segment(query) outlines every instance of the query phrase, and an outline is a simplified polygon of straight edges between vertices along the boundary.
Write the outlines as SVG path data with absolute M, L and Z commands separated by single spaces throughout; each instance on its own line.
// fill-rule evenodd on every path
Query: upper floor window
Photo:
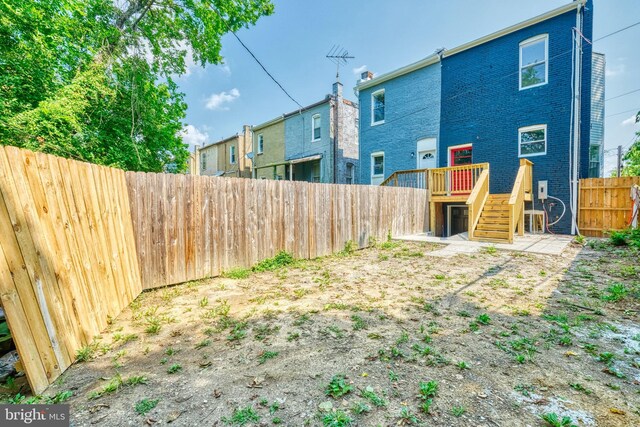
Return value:
M 546 84 L 548 81 L 548 35 L 545 34 L 531 38 L 520 43 L 520 59 L 519 82 L 519 86 L 521 90 Z
M 258 137 L 257 152 L 258 154 L 262 154 L 263 153 L 264 145 L 264 141 L 263 134 L 259 134 Z
M 206 153 L 201 153 L 201 169 L 202 171 L 206 170 Z
M 521 128 L 519 130 L 519 156 L 522 157 L 541 155 L 546 154 L 546 141 L 547 125 L 537 125 Z
M 236 162 L 236 148 L 233 144 L 231 147 L 230 145 L 230 164 L 235 164 Z
M 353 163 L 349 162 L 346 165 L 346 184 L 353 184 L 354 182 L 355 172 L 355 168 Z
M 320 114 L 316 114 L 312 116 L 312 141 L 317 141 L 321 139 L 321 118 Z
M 385 93 L 384 89 L 372 93 L 371 98 L 372 117 L 371 124 L 374 125 L 384 123 L 385 117 Z

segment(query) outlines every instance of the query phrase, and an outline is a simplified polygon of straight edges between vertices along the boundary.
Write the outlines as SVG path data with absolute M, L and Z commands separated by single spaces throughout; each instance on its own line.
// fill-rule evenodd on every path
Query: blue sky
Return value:
M 415 0 L 386 1 L 382 0 L 326 0 L 319 2 L 296 0 L 274 0 L 275 15 L 261 18 L 255 26 L 239 31 L 238 35 L 295 99 L 305 105 L 321 100 L 330 90 L 335 78 L 336 67 L 324 57 L 334 44 L 340 44 L 356 57 L 341 69 L 341 79 L 345 87 L 345 96 L 355 100 L 353 93 L 358 70 L 366 68 L 377 74 L 387 72 L 425 57 L 441 47 L 451 48 L 568 3 L 568 0 L 507 1 L 503 0 Z M 231 34 L 223 38 L 224 65 L 201 68 L 190 66 L 188 74 L 178 79 L 188 103 L 186 141 L 192 143 L 209 143 L 239 132 L 244 124 L 258 124 L 298 108 L 265 74 Z M 640 88 L 640 52 L 636 43 L 640 38 L 640 25 L 593 44 L 595 51 L 605 53 L 607 62 L 606 99 Z M 633 112 L 617 114 L 629 110 L 640 110 L 640 91 L 606 102 L 605 145 L 605 174 L 615 167 L 615 147 L 620 144 L 628 148 L 640 125 L 632 123 Z M 640 21 L 640 2 L 636 0 L 595 0 L 594 39 Z

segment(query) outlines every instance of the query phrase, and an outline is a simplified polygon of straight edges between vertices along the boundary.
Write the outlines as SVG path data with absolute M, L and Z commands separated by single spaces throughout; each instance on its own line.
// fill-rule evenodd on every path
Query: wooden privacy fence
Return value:
M 299 258 L 311 258 L 330 254 L 342 250 L 349 240 L 359 247 L 368 246 L 370 238 L 383 239 L 390 233 L 394 236 L 422 232 L 426 226 L 427 193 L 423 189 L 323 184 L 299 182 L 142 173 L 126 173 L 131 203 L 134 229 L 143 287 L 147 289 L 216 275 L 235 267 L 249 267 L 284 250 Z
M 619 178 L 592 178 L 580 180 L 579 189 L 579 221 L 578 226 L 581 233 L 586 236 L 602 237 L 607 230 L 618 230 L 626 228 L 630 222 L 633 203 L 631 196 L 631 186 L 640 184 L 640 177 L 621 177 Z
M 285 249 L 301 259 L 319 256 L 342 250 L 349 239 L 361 248 L 369 244 L 370 238 L 419 232 L 425 229 L 427 198 L 426 191 L 417 189 L 317 184 L 160 174 L 133 173 L 0 145 L 0 297 L 12 335 L 33 392 L 40 393 L 74 362 L 77 350 L 87 345 L 106 327 L 109 318 L 117 316 L 142 290 L 217 275 L 222 271 L 238 266 L 248 267 Z
M 32 389 L 36 393 L 40 393 L 74 361 L 77 350 L 91 342 L 107 325 L 108 318 L 117 316 L 142 290 L 136 253 L 124 171 L 65 159 L 0 145 L 0 297 L 14 341 Z

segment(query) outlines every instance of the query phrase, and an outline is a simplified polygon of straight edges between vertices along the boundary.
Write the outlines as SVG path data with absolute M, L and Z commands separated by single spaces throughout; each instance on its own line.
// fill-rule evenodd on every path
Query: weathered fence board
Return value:
M 107 327 L 108 316 L 116 317 L 142 290 L 124 171 L 59 158 L 5 146 L 0 148 L 0 296 L 14 340 L 33 391 L 39 394 L 74 361 L 77 349 L 88 344 Z
M 633 185 L 640 185 L 640 177 L 621 177 L 619 178 L 592 178 L 580 180 L 579 195 L 579 221 L 578 226 L 581 233 L 587 236 L 602 237 L 606 231 L 624 229 L 629 225 L 633 205 L 630 190 Z
M 297 258 L 310 258 L 327 255 L 343 249 L 348 241 L 353 241 L 356 247 L 368 246 L 371 238 L 384 239 L 390 231 L 394 236 L 424 231 L 427 192 L 421 189 L 322 184 L 280 181 L 156 174 L 128 172 L 126 176 L 131 203 L 134 231 L 143 287 L 147 289 L 219 275 L 223 271 L 238 267 L 250 267 L 282 250 L 290 251 Z

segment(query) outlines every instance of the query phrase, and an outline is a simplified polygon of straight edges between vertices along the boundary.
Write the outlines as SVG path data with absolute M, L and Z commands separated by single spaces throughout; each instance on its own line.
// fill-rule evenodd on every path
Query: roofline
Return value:
M 575 0 L 570 3 L 529 19 L 469 42 L 451 49 L 445 50 L 441 55 L 446 58 L 501 37 L 519 30 L 544 21 L 584 6 L 587 0 Z M 400 76 L 439 62 L 440 58 L 437 54 L 433 54 L 421 60 L 387 73 L 381 75 L 372 79 L 356 85 L 357 90 L 363 90 Z
M 277 117 L 276 118 L 263 123 L 258 125 L 251 126 L 251 129 L 255 131 L 255 130 L 259 130 L 278 123 L 284 120 L 284 115 Z
M 302 108 L 283 115 L 283 118 L 288 118 L 299 113 L 304 112 L 321 105 L 328 102 L 332 99 L 333 95 L 327 95 L 324 99 L 315 103 L 309 105 Z
M 232 139 L 239 138 L 241 134 L 240 133 L 236 133 L 236 134 L 226 138 L 219 140 L 215 142 L 210 143 L 199 148 L 199 150 L 202 150 L 212 146 L 220 144 L 231 141 Z

